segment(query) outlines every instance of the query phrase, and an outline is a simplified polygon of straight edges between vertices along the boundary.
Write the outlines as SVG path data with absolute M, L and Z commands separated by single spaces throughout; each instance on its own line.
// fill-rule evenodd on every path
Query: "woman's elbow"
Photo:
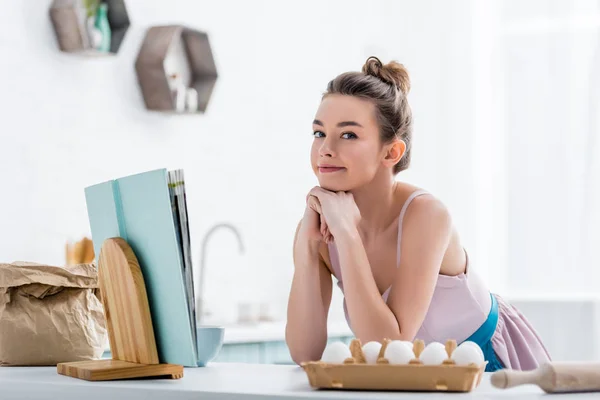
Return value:
M 300 365 L 304 362 L 318 361 L 320 360 L 324 350 L 324 346 L 315 346 L 314 342 L 312 345 L 311 345 L 294 342 L 286 340 L 290 356 L 292 360 L 295 364 Z
M 314 336 L 310 338 L 305 337 L 303 338 L 293 334 L 291 330 L 286 330 L 286 336 L 285 338 L 289 353 L 293 362 L 299 365 L 304 362 L 319 361 L 325 349 L 327 340 L 327 336 L 326 334 Z
M 301 365 L 302 363 L 314 361 L 319 361 L 321 357 L 321 354 L 317 354 L 316 352 L 302 351 L 290 351 L 290 354 L 293 362 L 298 365 Z

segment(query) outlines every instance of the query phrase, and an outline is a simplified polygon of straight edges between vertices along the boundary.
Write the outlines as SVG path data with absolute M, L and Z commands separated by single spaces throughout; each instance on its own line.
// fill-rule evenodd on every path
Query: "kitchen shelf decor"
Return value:
M 218 76 L 209 40 L 208 34 L 182 25 L 151 26 L 147 31 L 135 63 L 135 67 L 146 108 L 155 111 L 187 114 L 205 113 Z
M 113 55 L 117 53 L 124 39 L 130 23 L 124 0 L 53 0 L 49 11 L 50 17 L 57 39 L 60 50 L 66 52 L 87 55 Z

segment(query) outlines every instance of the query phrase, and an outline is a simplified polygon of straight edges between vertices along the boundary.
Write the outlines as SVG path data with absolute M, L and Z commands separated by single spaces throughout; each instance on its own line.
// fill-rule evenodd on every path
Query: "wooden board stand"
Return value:
M 59 363 L 56 370 L 60 374 L 91 381 L 111 380 L 150 377 L 162 377 L 176 379 L 183 378 L 183 365 L 161 364 L 159 360 L 145 284 L 138 261 L 133 251 L 123 238 L 110 238 L 103 242 L 99 258 L 99 284 L 112 354 L 112 359 Z

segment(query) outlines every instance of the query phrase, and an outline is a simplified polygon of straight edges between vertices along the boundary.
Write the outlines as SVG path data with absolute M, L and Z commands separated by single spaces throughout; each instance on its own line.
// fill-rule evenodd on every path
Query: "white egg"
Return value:
M 400 342 L 405 344 L 406 345 L 412 350 L 414 347 L 414 346 L 413 342 L 409 341 L 400 341 Z
M 362 348 L 367 364 L 375 364 L 377 361 L 378 356 L 382 346 L 380 342 L 374 341 L 370 341 L 363 345 Z
M 412 343 L 403 341 L 396 340 L 389 342 L 385 350 L 384 357 L 388 360 L 390 364 L 408 364 L 410 360 L 416 358 L 414 353 L 412 349 Z
M 329 363 L 341 364 L 348 358 L 352 357 L 349 347 L 344 342 L 338 341 L 340 342 L 334 342 L 326 346 L 321 359 L 322 362 Z
M 479 346 L 475 344 L 475 346 L 467 343 L 461 343 L 453 352 L 451 358 L 455 361 L 456 365 L 468 365 L 472 363 L 479 365 L 483 364 L 485 360 L 483 353 Z
M 448 355 L 446 351 L 445 346 L 438 342 L 432 342 L 426 346 L 420 355 L 419 359 L 421 360 L 424 365 L 437 365 L 442 364 L 444 360 L 448 359 Z
M 460 346 L 464 345 L 471 346 L 477 349 L 478 353 L 482 356 L 480 357 L 484 359 L 484 355 L 482 350 L 480 346 L 476 343 L 472 341 L 465 341 L 458 346 Z

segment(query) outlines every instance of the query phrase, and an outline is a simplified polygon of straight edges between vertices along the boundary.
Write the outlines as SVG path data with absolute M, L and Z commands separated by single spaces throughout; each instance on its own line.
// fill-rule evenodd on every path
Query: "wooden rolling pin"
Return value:
M 491 379 L 492 386 L 503 389 L 525 384 L 536 384 L 547 393 L 575 392 L 594 391 L 600 391 L 600 363 L 566 362 L 553 362 L 547 363 L 532 371 L 518 371 L 507 369 L 497 371 L 492 374 Z

